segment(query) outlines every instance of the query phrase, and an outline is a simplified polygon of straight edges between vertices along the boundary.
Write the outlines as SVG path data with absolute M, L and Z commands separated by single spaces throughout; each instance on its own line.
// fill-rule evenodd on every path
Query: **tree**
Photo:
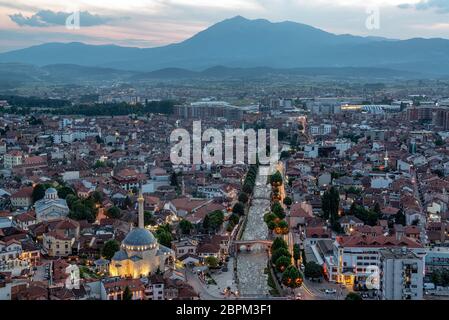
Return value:
M 102 203 L 104 199 L 104 196 L 102 192 L 98 191 L 94 191 L 91 196 L 93 200 L 97 203 Z
M 288 249 L 282 248 L 279 249 L 273 252 L 272 255 L 272 260 L 271 260 L 274 265 L 279 257 L 284 256 L 290 259 L 291 259 L 291 255 Z
M 380 218 L 382 215 L 382 211 L 379 203 L 377 201 L 373 209 L 373 210 Z
M 75 200 L 71 199 L 70 201 L 73 201 L 69 207 L 70 209 L 69 218 L 80 221 L 81 220 L 86 220 L 91 223 L 95 221 L 96 213 L 95 205 L 94 205 L 93 201 L 89 201 L 88 199 L 79 199 Z M 71 196 L 69 194 L 68 198 Z
M 173 239 L 171 233 L 166 231 L 166 230 L 157 228 L 159 229 L 156 232 L 156 237 L 161 245 L 165 246 L 169 248 L 171 247 L 171 243 Z
M 97 160 L 94 165 L 94 169 L 101 168 L 102 168 L 106 167 L 106 163 L 103 161 Z
M 37 184 L 33 189 L 32 195 L 33 203 L 44 198 L 46 189 L 45 188 L 43 185 L 39 184 Z
M 203 227 L 207 230 L 213 231 L 217 231 L 219 227 L 223 224 L 224 220 L 224 213 L 220 210 L 216 210 L 206 215 L 206 216 L 203 222 Z
M 282 281 L 285 286 L 292 288 L 297 288 L 301 286 L 303 282 L 302 276 L 301 275 L 299 271 L 295 266 L 291 265 L 284 271 L 284 272 L 282 276 Z
M 182 220 L 179 224 L 179 226 L 183 235 L 184 233 L 185 235 L 190 234 L 190 233 L 193 228 L 193 226 L 191 222 L 187 220 Z
M 245 212 L 244 204 L 241 202 L 237 202 L 233 207 L 232 212 L 239 215 L 239 216 L 243 216 Z
M 281 220 L 277 225 L 275 229 L 275 232 L 278 234 L 288 234 L 289 230 L 289 226 L 287 222 L 285 220 Z
M 284 239 L 281 237 L 276 237 L 272 243 L 272 244 L 271 248 L 272 252 L 276 251 L 281 248 L 288 249 L 288 246 Z
M 123 293 L 122 300 L 132 300 L 132 298 L 133 296 L 131 291 L 129 287 L 127 286 L 126 286 Z
M 242 191 L 248 194 L 251 194 L 253 191 L 253 186 L 252 186 L 248 184 L 244 184 L 242 188 Z
M 268 229 L 272 231 L 276 228 L 276 223 L 273 221 L 269 221 L 267 224 Z
M 114 206 L 110 208 L 106 211 L 106 216 L 113 219 L 119 219 L 121 216 L 122 215 L 120 209 L 118 207 Z
M 70 187 L 64 186 L 58 190 L 58 197 L 62 199 L 66 199 L 69 194 L 74 195 L 75 195 L 75 192 Z
M 294 244 L 293 249 L 293 257 L 295 261 L 299 260 L 301 256 L 301 250 L 299 244 Z
M 264 215 L 264 222 L 267 223 L 271 222 L 277 219 L 277 216 L 273 213 L 269 212 Z
M 281 219 L 284 219 L 285 217 L 285 213 L 283 208 L 281 204 L 277 201 L 275 202 L 274 202 L 271 208 L 272 212 L 278 217 Z
M 353 292 L 349 292 L 346 297 L 345 300 L 358 301 L 363 300 L 361 296 L 360 295 L 360 294 Z
M 151 212 L 147 211 L 144 211 L 144 225 L 145 227 L 149 225 L 156 225 L 156 220 Z
M 211 268 L 215 268 L 217 267 L 219 262 L 217 258 L 213 256 L 208 256 L 205 260 L 206 264 Z
M 229 218 L 229 222 L 233 224 L 234 225 L 238 224 L 238 223 L 240 219 L 240 217 L 236 214 L 232 214 Z
M 323 218 L 328 219 L 330 220 L 331 224 L 337 220 L 338 220 L 339 204 L 339 193 L 337 189 L 338 188 L 332 187 L 324 193 L 321 199 L 322 205 Z
M 288 205 L 288 207 L 292 205 L 292 201 L 293 202 L 291 198 L 287 196 L 287 197 L 284 198 L 283 202 L 287 207 Z
M 171 176 L 170 177 L 170 185 L 176 187 L 178 187 L 178 178 L 176 172 L 172 172 Z
M 246 203 L 248 202 L 249 198 L 247 194 L 245 193 L 240 193 L 239 198 L 238 196 L 238 201 L 245 204 Z
M 291 259 L 285 256 L 281 256 L 276 260 L 275 265 L 278 272 L 284 272 L 284 271 L 287 267 L 291 265 Z
M 400 224 L 404 226 L 406 225 L 406 217 L 402 210 L 399 210 L 394 217 L 395 222 L 396 224 Z
M 283 179 L 282 175 L 279 171 L 275 171 L 277 172 L 270 176 L 270 183 L 273 185 L 282 185 Z
M 104 245 L 101 252 L 103 257 L 106 259 L 111 260 L 115 253 L 120 250 L 120 244 L 115 240 L 108 240 Z
M 305 264 L 304 275 L 308 278 L 321 278 L 323 275 L 323 269 L 320 265 L 313 261 L 311 261 Z

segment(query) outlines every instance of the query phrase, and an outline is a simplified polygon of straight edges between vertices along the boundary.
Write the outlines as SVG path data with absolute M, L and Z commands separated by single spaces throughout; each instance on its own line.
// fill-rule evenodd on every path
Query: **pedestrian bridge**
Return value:
M 232 245 L 234 250 L 237 252 L 244 252 L 259 251 L 262 249 L 268 250 L 271 248 L 272 242 L 271 240 L 241 240 L 237 241 L 233 241 Z

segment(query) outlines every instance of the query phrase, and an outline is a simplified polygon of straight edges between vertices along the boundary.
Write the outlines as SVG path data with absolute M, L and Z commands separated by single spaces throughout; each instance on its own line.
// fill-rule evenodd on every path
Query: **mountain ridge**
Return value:
M 152 48 L 123 47 L 115 45 L 90 45 L 78 42 L 62 43 L 49 43 L 0 54 L 0 62 L 12 62 L 25 63 L 41 66 L 52 64 L 71 64 L 94 67 L 110 68 L 118 70 L 150 72 L 166 68 L 178 68 L 199 71 L 218 65 L 222 65 L 231 68 L 252 68 L 261 66 L 279 69 L 301 68 L 314 67 L 318 68 L 355 67 L 381 68 L 440 75 L 449 75 L 449 40 L 438 38 L 416 38 L 400 40 L 349 35 L 338 35 L 304 24 L 288 21 L 274 23 L 264 19 L 250 20 L 239 16 L 219 22 L 183 41 L 165 46 Z

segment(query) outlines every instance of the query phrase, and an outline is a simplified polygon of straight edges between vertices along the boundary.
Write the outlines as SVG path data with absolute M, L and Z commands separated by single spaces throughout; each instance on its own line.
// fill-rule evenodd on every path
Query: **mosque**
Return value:
M 141 191 L 138 200 L 138 227 L 131 230 L 124 239 L 121 245 L 121 249 L 115 253 L 110 264 L 109 269 L 111 276 L 116 276 L 138 278 L 152 274 L 159 270 L 163 272 L 167 269 L 174 268 L 175 254 L 171 249 L 159 244 L 157 240 L 151 232 L 144 228 L 144 199 Z

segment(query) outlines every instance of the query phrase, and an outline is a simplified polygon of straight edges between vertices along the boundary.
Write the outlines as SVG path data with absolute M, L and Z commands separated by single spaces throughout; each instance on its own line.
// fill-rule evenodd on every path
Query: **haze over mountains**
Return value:
M 114 75 L 129 76 L 137 79 L 157 77 L 188 77 L 207 76 L 207 69 L 218 66 L 223 66 L 220 72 L 242 73 L 242 68 L 246 68 L 243 73 L 253 72 L 266 74 L 276 70 L 284 72 L 308 73 L 312 70 L 335 73 L 338 68 L 346 72 L 379 69 L 378 72 L 394 75 L 405 75 L 420 74 L 442 76 L 449 75 L 449 40 L 441 39 L 426 39 L 394 40 L 381 38 L 331 34 L 307 25 L 291 22 L 272 23 L 266 20 L 249 20 L 238 16 L 220 22 L 182 42 L 162 47 L 145 49 L 107 45 L 97 46 L 80 43 L 50 43 L 0 54 L 0 63 L 17 63 L 37 66 L 34 70 L 48 75 L 61 74 L 61 66 L 53 66 L 60 64 L 70 65 L 71 72 L 78 72 L 82 76 L 87 73 L 94 77 L 102 75 L 110 79 Z M 81 69 L 76 66 L 94 67 Z M 297 71 L 285 71 L 292 68 Z

